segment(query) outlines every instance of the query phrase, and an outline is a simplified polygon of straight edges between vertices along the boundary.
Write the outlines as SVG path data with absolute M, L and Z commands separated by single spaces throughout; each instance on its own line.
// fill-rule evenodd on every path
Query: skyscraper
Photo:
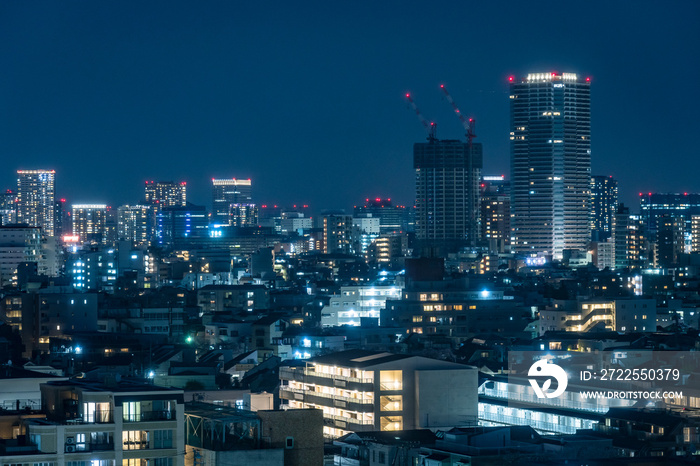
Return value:
M 72 227 L 73 235 L 79 237 L 79 241 L 86 242 L 105 243 L 107 238 L 106 230 L 107 208 L 106 204 L 74 204 L 72 207 Z
M 489 252 L 505 252 L 510 251 L 511 228 L 510 225 L 511 216 L 510 211 L 510 182 L 505 180 L 505 176 L 482 176 L 481 189 L 480 211 L 481 220 L 481 239 L 483 244 L 487 246 Z
M 482 164 L 482 145 L 477 143 L 469 144 L 454 140 L 443 140 L 431 139 L 426 143 L 414 143 L 414 165 L 416 176 L 417 237 L 422 247 L 437 250 L 441 254 L 460 247 L 475 245 L 479 235 L 479 186 Z
M 252 204 L 251 179 L 241 180 L 233 178 L 234 179 L 212 179 L 212 192 L 213 198 L 212 221 L 218 223 L 225 224 L 229 224 L 230 208 L 231 204 Z
M 17 211 L 17 222 L 26 224 L 30 226 L 41 227 L 44 235 L 49 236 L 55 236 L 55 230 L 54 216 L 55 202 L 55 170 L 18 170 Z
M 572 73 L 533 73 L 520 80 L 510 77 L 512 202 L 513 249 L 518 253 L 551 255 L 556 259 L 562 259 L 564 249 L 585 249 L 589 241 L 591 164 L 590 143 L 590 82 Z
M 185 206 L 187 201 L 186 190 L 187 187 L 186 182 L 163 182 L 145 181 L 145 197 L 146 203 L 156 205 L 156 210 L 165 207 Z
M 591 241 L 604 241 L 612 236 L 614 225 L 614 218 L 617 211 L 618 201 L 618 190 L 617 181 L 611 176 L 593 176 L 591 179 Z

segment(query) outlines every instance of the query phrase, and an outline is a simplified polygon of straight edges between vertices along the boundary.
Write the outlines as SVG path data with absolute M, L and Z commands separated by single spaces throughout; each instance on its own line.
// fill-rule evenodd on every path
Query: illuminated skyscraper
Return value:
M 511 217 L 510 208 L 510 182 L 506 181 L 504 176 L 483 176 L 481 184 L 481 197 L 480 201 L 481 227 L 481 242 L 488 247 L 489 252 L 505 252 L 510 250 L 511 229 L 510 226 Z
M 230 224 L 229 220 L 231 204 L 249 205 L 252 204 L 251 179 L 241 180 L 233 178 L 234 179 L 212 179 L 213 214 L 212 221 L 216 223 L 225 224 Z
M 43 234 L 47 236 L 55 236 L 54 212 L 55 206 L 55 170 L 18 170 L 17 210 L 17 222 L 42 228 Z
M 520 253 L 552 255 L 555 259 L 562 259 L 564 249 L 586 249 L 590 238 L 590 185 L 591 181 L 590 108 L 590 82 L 572 73 L 533 73 L 520 80 L 510 77 L 511 134 L 512 205 L 513 249 Z
M 187 201 L 186 190 L 186 182 L 163 182 L 145 181 L 145 197 L 146 203 L 156 205 L 158 210 L 163 207 L 168 207 L 185 206 Z
M 483 160 L 481 144 L 475 143 L 471 145 L 455 140 L 442 140 L 432 139 L 425 143 L 414 143 L 414 167 L 416 174 L 416 183 L 417 237 L 422 247 L 431 249 L 441 254 L 460 247 L 476 245 L 480 233 L 479 222 L 479 185 Z
M 72 227 L 73 235 L 78 237 L 80 242 L 88 242 L 105 243 L 107 238 L 106 232 L 107 206 L 103 204 L 76 204 L 72 206 Z
M 16 197 L 16 193 L 8 188 L 5 193 L 0 193 L 0 225 L 8 225 L 16 223 L 17 218 Z
M 593 176 L 591 179 L 591 241 L 604 241 L 612 236 L 614 225 L 614 218 L 617 211 L 618 203 L 618 190 L 617 181 L 610 176 Z
M 118 215 L 117 238 L 120 240 L 126 240 L 138 245 L 147 245 L 149 241 L 153 236 L 155 231 L 156 215 L 156 211 L 154 205 L 125 205 L 118 208 Z

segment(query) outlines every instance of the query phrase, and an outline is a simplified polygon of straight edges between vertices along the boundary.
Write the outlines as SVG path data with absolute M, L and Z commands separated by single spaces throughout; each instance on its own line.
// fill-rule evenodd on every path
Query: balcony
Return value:
M 374 408 L 373 399 L 362 399 L 339 396 L 306 390 L 287 387 L 280 387 L 280 398 L 288 400 L 294 400 L 323 406 L 344 408 L 352 411 L 365 412 L 373 412 Z
M 160 410 L 156 411 L 143 411 L 139 413 L 123 413 L 123 422 L 140 422 L 163 421 L 167 421 L 176 420 L 176 414 L 174 410 Z
M 374 391 L 374 380 L 371 378 L 365 378 L 365 379 L 325 373 L 317 372 L 310 368 L 300 368 L 296 369 L 286 368 L 281 368 L 279 374 L 281 379 L 321 385 L 323 386 L 345 388 L 350 390 L 367 391 Z
M 375 425 L 373 420 L 361 419 L 332 415 L 324 415 L 324 424 L 330 426 L 346 430 L 357 431 L 368 431 L 375 430 Z
M 68 442 L 65 446 L 65 452 L 68 453 L 99 452 L 100 451 L 114 451 L 114 445 L 113 441 L 108 443 L 80 443 L 70 444 Z

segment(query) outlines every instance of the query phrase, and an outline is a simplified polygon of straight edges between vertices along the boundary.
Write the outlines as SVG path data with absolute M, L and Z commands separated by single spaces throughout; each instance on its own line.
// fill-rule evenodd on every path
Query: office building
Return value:
M 102 291 L 113 292 L 117 277 L 118 270 L 117 253 L 114 248 L 103 246 L 93 246 L 95 245 L 77 251 L 69 256 L 66 262 L 66 275 L 71 279 L 71 284 L 76 290 L 85 291 Z
M 407 216 L 406 207 L 392 203 L 391 199 L 386 199 L 376 198 L 374 199 L 366 198 L 364 204 L 354 207 L 354 218 L 370 215 L 374 218 L 378 218 L 380 222 L 380 233 L 385 234 L 400 233 L 406 231 Z
M 436 429 L 461 425 L 474 425 L 477 420 L 477 368 L 460 364 L 417 356 L 357 350 L 350 350 L 313 358 L 304 366 L 281 368 L 279 374 L 281 380 L 280 397 L 289 408 L 306 408 L 313 407 L 323 410 L 324 423 L 323 432 L 326 437 L 336 438 L 351 432 L 374 431 L 399 431 L 427 427 Z
M 683 218 L 686 222 L 686 230 L 690 231 L 689 225 L 692 215 L 700 215 L 700 193 L 639 193 L 640 203 L 640 214 L 649 233 L 653 235 L 657 232 L 659 218 L 665 215 Z
M 208 220 L 205 206 L 199 206 L 189 203 L 185 206 L 171 207 L 164 208 L 157 214 L 156 223 L 156 241 L 159 246 L 171 246 L 183 240 L 194 237 L 206 237 L 207 233 Z
M 371 216 L 371 214 L 364 214 L 365 216 L 353 218 L 353 231 L 352 235 L 353 241 L 353 251 L 357 254 L 366 255 L 371 244 L 379 237 L 381 228 L 380 225 L 380 219 Z
M 231 204 L 252 204 L 252 188 L 250 179 L 245 180 L 232 178 L 234 179 L 212 179 L 212 195 L 213 199 L 212 212 L 212 223 L 230 225 L 229 217 Z
M 531 73 L 522 79 L 510 78 L 511 126 L 511 160 L 513 248 L 515 252 L 531 255 L 539 254 L 561 260 L 565 249 L 586 250 L 590 237 L 590 185 L 591 181 L 590 106 L 590 82 L 572 73 L 552 73 Z
M 119 241 L 129 241 L 136 245 L 147 245 L 155 232 L 156 208 L 152 205 L 124 205 L 117 209 L 118 220 L 117 233 L 117 237 Z
M 613 236 L 614 218 L 618 205 L 618 190 L 617 181 L 611 176 L 593 176 L 591 179 L 591 241 L 604 241 Z
M 18 179 L 17 196 L 17 222 L 41 228 L 44 235 L 49 236 L 55 236 L 54 210 L 55 206 L 55 170 L 17 170 Z
M 432 139 L 427 142 L 414 144 L 414 167 L 416 175 L 416 205 L 417 215 L 416 222 L 417 238 L 422 249 L 430 249 L 439 256 L 464 246 L 475 246 L 479 238 L 479 186 L 483 161 L 482 145 L 477 143 L 471 144 L 453 140 L 440 140 Z
M 232 203 L 229 207 L 229 211 L 228 224 L 234 227 L 256 227 L 258 224 L 258 208 L 255 204 L 247 203 Z
M 155 204 L 157 209 L 164 207 L 185 206 L 187 201 L 187 195 L 186 190 L 187 186 L 186 182 L 163 182 L 145 181 L 145 200 L 147 204 Z
M 502 253 L 510 251 L 511 228 L 510 195 L 510 182 L 506 181 L 504 176 L 484 176 L 481 181 L 480 218 L 481 216 L 481 240 L 483 244 L 487 246 L 490 252 L 495 252 Z
M 107 206 L 104 204 L 74 204 L 72 207 L 72 228 L 73 236 L 78 237 L 79 242 L 90 242 L 102 244 L 106 243 L 107 239 Z

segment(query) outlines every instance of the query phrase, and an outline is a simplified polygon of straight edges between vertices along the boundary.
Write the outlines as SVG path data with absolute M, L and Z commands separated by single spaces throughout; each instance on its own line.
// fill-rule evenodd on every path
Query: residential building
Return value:
M 630 214 L 629 209 L 623 204 L 619 204 L 615 219 L 615 223 L 613 235 L 614 246 L 615 264 L 615 269 L 637 269 L 645 267 L 649 261 L 649 253 L 645 223 L 640 216 Z
M 17 269 L 20 264 L 29 262 L 36 263 L 38 269 L 43 268 L 38 265 L 43 262 L 41 229 L 38 227 L 31 227 L 15 224 L 17 225 L 3 226 L 0 227 L 0 285 L 5 286 L 16 282 L 16 278 Z
M 614 227 L 614 219 L 618 206 L 618 182 L 611 176 L 592 176 L 591 181 L 591 241 L 603 242 L 612 236 Z
M 549 331 L 585 332 L 592 331 L 640 332 L 656 332 L 656 303 L 655 299 L 635 298 L 619 298 L 617 299 L 590 299 L 568 300 L 555 300 L 553 306 L 539 312 L 539 331 L 541 335 Z
M 170 247 L 194 237 L 202 237 L 206 238 L 207 234 L 208 219 L 205 207 L 187 203 L 186 206 L 163 207 L 158 213 L 156 219 L 156 229 L 155 240 L 158 245 L 162 247 Z
M 327 214 L 323 216 L 323 252 L 327 254 L 332 254 L 336 253 L 349 254 L 353 254 L 353 217 L 340 214 Z
M 104 204 L 74 204 L 72 207 L 72 226 L 73 236 L 78 237 L 78 241 L 83 242 L 91 242 L 101 244 L 107 243 L 107 231 L 106 227 L 107 221 L 107 206 Z
M 415 143 L 413 151 L 416 180 L 417 238 L 422 248 L 432 249 L 441 255 L 464 246 L 475 246 L 479 238 L 479 186 L 483 161 L 483 151 L 480 143 L 464 143 L 457 140 L 444 140 L 430 139 L 425 143 Z
M 77 380 L 50 382 L 41 385 L 42 408 L 47 419 L 25 419 L 21 421 L 28 441 L 23 449 L 0 453 L 0 464 L 37 464 L 74 465 L 89 464 L 97 466 L 133 465 L 184 466 L 184 454 L 185 448 L 183 391 L 164 388 L 136 382 L 118 381 L 113 375 L 101 383 Z
M 586 250 L 590 236 L 591 132 L 590 81 L 571 73 L 531 73 L 521 79 L 510 77 L 511 128 L 511 160 L 513 249 L 521 254 L 550 256 L 555 259 L 562 259 L 564 249 Z
M 135 245 L 148 245 L 155 232 L 156 214 L 156 208 L 151 205 L 123 205 L 118 208 L 118 222 L 117 239 L 120 241 L 129 241 Z
M 438 428 L 473 425 L 476 421 L 477 407 L 477 370 L 469 366 L 417 356 L 356 350 L 350 350 L 313 358 L 301 366 L 281 367 L 279 374 L 281 380 L 280 397 L 288 408 L 315 408 L 323 410 L 324 423 L 323 432 L 326 437 L 337 438 L 352 432 L 371 431 L 400 431 L 419 428 Z
M 17 193 L 8 188 L 4 193 L 0 193 L 0 226 L 4 226 L 18 222 L 17 221 Z
M 502 253 L 510 251 L 511 229 L 510 183 L 506 181 L 504 176 L 483 176 L 481 182 L 480 214 L 481 222 L 481 240 L 488 248 L 488 252 Z
M 373 320 L 379 325 L 380 311 L 385 308 L 388 299 L 401 299 L 402 287 L 394 285 L 369 285 L 365 286 L 342 286 L 338 295 L 331 296 L 329 302 L 321 311 L 321 326 L 330 327 L 343 325 L 360 326 L 362 322 Z
M 163 182 L 145 181 L 145 198 L 146 204 L 154 205 L 155 210 L 158 211 L 164 207 L 171 207 L 186 206 L 187 202 L 187 186 L 186 182 Z
M 55 170 L 17 170 L 18 179 L 17 194 L 17 222 L 41 228 L 44 235 L 53 237 L 56 233 L 55 228 L 54 210 L 55 202 Z

